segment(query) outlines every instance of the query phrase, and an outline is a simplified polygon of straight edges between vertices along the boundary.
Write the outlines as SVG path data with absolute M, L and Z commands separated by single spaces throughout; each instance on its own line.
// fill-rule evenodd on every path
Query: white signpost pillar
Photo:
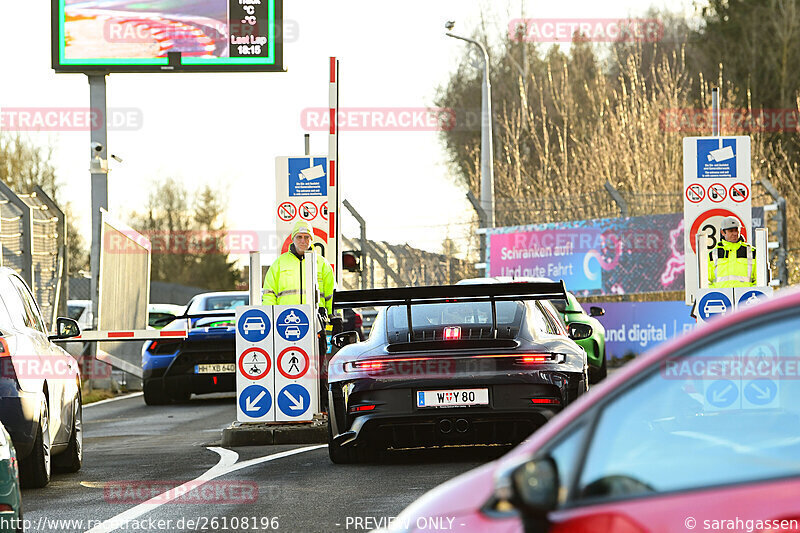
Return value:
M 273 314 L 272 306 L 241 306 L 236 309 L 236 343 L 237 421 L 242 422 L 275 422 L 274 393 L 274 382 L 275 366 Z
M 312 304 L 282 305 L 274 306 L 276 336 L 275 341 L 276 364 L 275 389 L 277 409 L 276 414 L 276 421 L 310 421 L 318 410 L 319 403 L 317 358 L 316 353 L 316 326 L 315 322 L 316 310 Z
M 278 238 L 281 239 L 279 254 L 288 251 L 291 243 L 290 232 L 298 220 L 306 220 L 311 226 L 314 232 L 314 249 L 322 255 L 326 256 L 330 242 L 329 227 L 329 210 L 328 205 L 331 188 L 336 186 L 329 184 L 326 167 L 327 161 L 326 156 L 306 156 L 290 157 L 282 156 L 276 158 L 275 170 L 276 182 L 276 230 Z
M 732 216 L 738 219 L 742 227 L 742 237 L 751 244 L 755 244 L 751 232 L 751 142 L 748 136 L 728 137 L 687 137 L 683 139 L 684 193 L 685 300 L 688 306 L 697 298 L 696 293 L 700 286 L 697 267 L 696 234 L 705 234 L 708 247 L 700 252 L 707 254 L 717 243 L 721 237 L 719 227 L 725 217 Z

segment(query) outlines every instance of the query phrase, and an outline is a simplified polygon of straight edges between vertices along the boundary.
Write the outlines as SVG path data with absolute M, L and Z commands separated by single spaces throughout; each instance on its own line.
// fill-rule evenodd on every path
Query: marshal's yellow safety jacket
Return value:
M 756 267 L 755 248 L 746 243 L 742 237 L 735 243 L 722 240 L 709 252 L 708 275 L 710 288 L 720 288 L 754 286 L 756 281 Z
M 304 260 L 296 255 L 294 244 L 292 244 L 289 251 L 281 255 L 269 268 L 264 279 L 262 301 L 263 305 L 294 305 L 304 303 L 301 299 L 304 289 L 303 285 L 306 274 Z M 328 315 L 332 315 L 332 301 L 334 286 L 334 275 L 330 266 L 322 256 L 317 254 L 317 275 L 320 298 L 317 307 L 326 307 Z

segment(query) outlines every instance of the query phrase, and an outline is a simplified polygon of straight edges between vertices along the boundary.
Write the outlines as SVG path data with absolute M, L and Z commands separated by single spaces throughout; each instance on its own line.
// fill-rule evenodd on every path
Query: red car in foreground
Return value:
M 455 478 L 424 495 L 393 520 L 391 531 L 432 531 L 445 524 L 455 531 L 617 533 L 712 531 L 763 532 L 800 531 L 800 292 L 792 292 L 717 320 L 641 356 L 576 401 L 506 456 Z

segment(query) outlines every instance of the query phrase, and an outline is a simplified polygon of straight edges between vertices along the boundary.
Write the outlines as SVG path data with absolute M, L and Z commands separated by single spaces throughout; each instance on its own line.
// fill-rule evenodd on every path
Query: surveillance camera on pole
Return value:
M 103 159 L 101 154 L 104 152 L 104 145 L 98 142 L 91 142 L 90 161 L 90 172 L 93 174 L 108 174 L 108 163 L 107 159 Z

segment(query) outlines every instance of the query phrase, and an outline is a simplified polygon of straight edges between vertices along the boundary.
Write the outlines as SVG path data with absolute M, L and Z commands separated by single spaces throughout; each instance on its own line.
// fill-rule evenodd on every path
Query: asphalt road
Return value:
M 394 516 L 425 491 L 500 454 L 501 450 L 483 448 L 389 453 L 376 465 L 332 465 L 324 446 L 312 445 L 261 446 L 225 449 L 220 446 L 221 432 L 235 417 L 234 397 L 201 398 L 182 405 L 147 407 L 139 396 L 87 407 L 84 412 L 84 466 L 78 474 L 55 474 L 48 488 L 22 491 L 27 531 L 48 532 L 155 531 L 243 531 L 324 532 L 367 531 L 383 519 Z M 203 485 L 192 481 L 201 476 L 210 479 Z

